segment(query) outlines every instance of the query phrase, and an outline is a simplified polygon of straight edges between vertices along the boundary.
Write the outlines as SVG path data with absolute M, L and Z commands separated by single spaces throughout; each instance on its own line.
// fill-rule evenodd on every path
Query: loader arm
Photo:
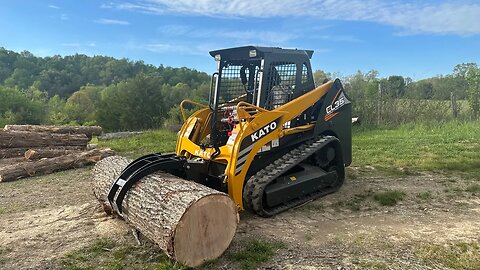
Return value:
M 308 108 L 312 106 L 317 102 L 326 94 L 334 82 L 330 80 L 314 89 L 295 99 L 273 110 L 274 111 L 279 111 L 284 113 L 284 119 L 286 119 L 282 124 L 286 123 L 303 112 Z
M 273 110 L 269 111 L 265 110 L 258 113 L 254 116 L 253 120 L 245 125 L 239 125 L 237 131 L 240 135 L 235 139 L 234 148 L 226 170 L 229 194 L 240 209 L 244 209 L 242 195 L 244 185 L 247 172 L 255 156 L 265 144 L 279 138 L 283 137 L 284 133 L 283 125 L 294 118 L 299 115 L 320 100 L 328 91 L 334 82 L 330 81 L 285 104 Z M 303 129 L 300 127 L 292 129 Z

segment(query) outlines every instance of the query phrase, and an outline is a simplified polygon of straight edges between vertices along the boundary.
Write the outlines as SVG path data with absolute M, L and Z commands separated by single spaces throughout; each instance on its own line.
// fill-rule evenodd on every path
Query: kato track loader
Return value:
M 111 205 L 118 213 L 122 213 L 122 202 L 128 190 L 141 178 L 157 171 L 163 171 L 185 179 L 190 180 L 229 194 L 240 210 L 248 209 L 261 216 L 268 217 L 338 190 L 343 184 L 345 177 L 345 167 L 351 163 L 351 103 L 339 80 L 325 81 L 322 85 L 315 87 L 310 61 L 314 51 L 251 46 L 210 51 L 217 64 L 217 71 L 212 75 L 210 96 L 208 106 L 184 99 L 180 106 L 184 122 L 178 136 L 175 154 L 152 154 L 138 158 L 125 168 L 110 190 L 108 197 Z M 187 118 L 185 106 L 195 106 L 200 108 Z

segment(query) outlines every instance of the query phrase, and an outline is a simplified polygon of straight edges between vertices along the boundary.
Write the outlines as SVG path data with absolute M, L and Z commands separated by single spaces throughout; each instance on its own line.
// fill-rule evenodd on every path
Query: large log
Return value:
M 40 132 L 50 133 L 73 134 L 84 134 L 90 138 L 93 136 L 98 136 L 102 134 L 102 128 L 99 126 L 64 126 L 42 125 L 6 125 L 3 130 L 14 131 Z
M 8 166 L 13 164 L 17 164 L 23 162 L 25 162 L 25 159 L 22 157 L 16 157 L 12 158 L 0 159 L 0 169 L 5 166 Z
M 81 167 L 87 165 L 92 164 L 104 158 L 114 154 L 113 150 L 109 149 L 95 149 L 90 151 L 65 155 L 58 157 L 30 162 L 25 162 L 7 166 L 0 168 L 0 182 L 14 181 L 15 180 L 36 175 L 48 174 L 53 172 L 58 171 Z
M 196 267 L 204 262 L 219 257 L 229 246 L 235 233 L 238 222 L 237 208 L 228 195 L 191 181 L 184 180 L 166 173 L 159 172 L 143 178 L 128 191 L 122 205 L 124 219 L 149 239 L 157 244 L 171 258 L 189 267 Z M 93 187 L 94 193 L 108 214 L 112 211 L 107 199 L 108 191 L 114 181 L 129 162 L 126 158 L 116 156 L 105 159 L 97 163 L 93 171 Z
M 16 148 L 8 148 L 0 149 L 0 159 L 18 157 L 23 157 L 25 156 L 25 152 L 31 149 L 38 151 L 51 150 L 68 151 L 75 150 L 77 151 L 86 150 L 86 146 L 58 146 L 53 148 L 49 147 L 43 147 L 37 148 L 39 147 L 31 148 L 26 147 Z
M 24 157 L 26 160 L 38 160 L 44 158 L 50 158 L 57 157 L 65 155 L 78 153 L 82 151 L 78 150 L 57 149 L 54 148 L 42 148 L 38 149 L 30 149 L 26 151 L 25 150 Z
M 24 147 L 28 148 L 41 147 L 64 146 L 81 146 L 86 147 L 89 140 L 87 136 L 83 134 L 68 134 L 46 133 L 15 131 L 0 130 L 0 148 L 20 148 Z

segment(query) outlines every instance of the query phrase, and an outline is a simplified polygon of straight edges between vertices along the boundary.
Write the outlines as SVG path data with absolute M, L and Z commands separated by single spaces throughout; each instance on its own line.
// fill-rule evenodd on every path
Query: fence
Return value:
M 466 101 L 463 100 L 457 101 L 455 96 L 452 92 L 451 100 L 436 100 L 413 98 L 394 98 L 382 94 L 381 85 L 378 92 L 374 94 L 351 97 L 353 105 L 353 116 L 359 117 L 364 124 L 379 125 L 398 125 L 406 123 L 429 122 L 443 122 L 450 121 L 454 119 L 463 120 L 469 120 L 473 119 L 473 115 Z

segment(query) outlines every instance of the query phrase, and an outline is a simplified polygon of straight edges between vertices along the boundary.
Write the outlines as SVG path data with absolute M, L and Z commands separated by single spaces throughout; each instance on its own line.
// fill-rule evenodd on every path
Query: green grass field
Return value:
M 354 130 L 353 139 L 353 166 L 372 166 L 381 170 L 402 172 L 415 171 L 448 171 L 476 177 L 480 177 L 480 122 L 451 122 L 439 124 L 428 124 L 404 125 L 397 128 L 386 128 L 370 129 L 363 127 Z
M 459 173 L 466 176 L 480 177 L 480 122 L 452 122 L 437 124 L 415 124 L 403 125 L 396 128 L 371 128 L 364 126 L 353 128 L 353 166 L 357 167 L 370 166 L 381 172 L 399 174 L 406 174 L 421 171 L 439 171 Z M 133 158 L 142 155 L 155 152 L 174 152 L 176 141 L 176 134 L 165 130 L 149 131 L 144 134 L 129 138 L 99 142 L 100 146 L 109 147 L 124 155 Z
M 140 135 L 127 138 L 118 139 L 114 139 L 106 141 L 97 141 L 98 145 L 102 147 L 107 147 L 111 148 L 121 154 L 130 158 L 135 158 L 147 154 L 161 152 L 159 153 L 173 152 L 175 149 L 176 141 L 177 137 L 176 133 L 171 132 L 166 130 L 156 130 L 154 131 L 148 131 Z

